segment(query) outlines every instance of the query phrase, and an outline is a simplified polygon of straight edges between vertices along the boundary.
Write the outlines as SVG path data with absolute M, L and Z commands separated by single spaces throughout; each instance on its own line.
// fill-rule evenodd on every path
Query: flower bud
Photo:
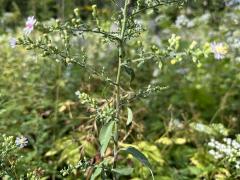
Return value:
M 47 40 L 48 40 L 48 36 L 45 32 L 43 35 L 43 37 Z
M 27 45 L 26 50 L 31 50 L 32 49 L 31 45 L 29 46 L 28 47 Z
M 58 19 L 57 18 L 55 28 L 58 28 L 60 25 L 60 20 Z
M 75 16 L 79 16 L 79 8 L 75 8 L 74 10 L 74 14 Z
M 70 58 L 67 57 L 65 60 L 67 64 L 70 63 Z
M 50 52 L 45 51 L 44 50 L 43 57 L 44 57 L 50 54 L 48 53 Z
M 92 11 L 93 9 L 92 16 L 95 17 L 96 17 L 97 13 L 97 9 L 96 11 L 97 6 L 96 5 L 92 5 Z
M 76 19 L 74 18 L 70 21 L 74 24 L 76 23 Z

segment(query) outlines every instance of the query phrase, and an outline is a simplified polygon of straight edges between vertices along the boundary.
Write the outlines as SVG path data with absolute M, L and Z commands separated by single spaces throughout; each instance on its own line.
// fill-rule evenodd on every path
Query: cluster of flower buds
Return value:
M 222 143 L 212 138 L 208 144 L 208 145 L 211 149 L 209 150 L 209 154 L 213 156 L 214 158 L 218 160 L 219 159 L 224 159 L 228 161 L 229 162 L 233 163 L 237 169 L 240 168 L 240 143 L 233 139 L 229 138 L 224 138 Z
M 176 35 L 177 34 L 172 34 L 171 38 L 168 40 L 169 44 L 169 48 L 174 50 L 178 50 L 180 43 L 181 37 Z
M 96 121 L 97 120 L 101 122 L 107 123 L 111 121 L 112 120 L 116 119 L 116 110 L 114 108 L 107 106 L 103 107 L 105 108 L 99 109 L 98 109 L 96 117 Z
M 82 104 L 86 104 L 90 106 L 92 108 L 96 108 L 97 102 L 94 98 L 90 97 L 89 95 L 85 93 L 81 93 L 80 91 L 76 91 L 75 94 L 80 100 L 80 101 Z

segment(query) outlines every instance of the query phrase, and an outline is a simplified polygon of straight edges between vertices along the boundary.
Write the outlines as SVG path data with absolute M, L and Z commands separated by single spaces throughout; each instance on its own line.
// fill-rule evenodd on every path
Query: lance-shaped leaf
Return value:
M 122 66 L 125 71 L 130 77 L 130 82 L 132 82 L 135 78 L 135 73 L 133 69 L 129 66 L 125 65 Z
M 111 169 L 113 170 L 111 171 L 119 174 L 125 176 L 131 175 L 133 171 L 133 168 L 129 167 L 127 167 L 123 168 Z
M 97 167 L 94 172 L 91 176 L 91 179 L 89 180 L 94 180 L 101 174 L 102 170 L 102 168 L 101 167 Z
M 109 122 L 102 127 L 100 131 L 99 138 L 100 143 L 101 147 L 100 152 L 102 157 L 103 155 L 104 157 L 104 154 L 106 150 L 108 145 L 113 133 L 112 132 L 114 124 L 114 121 L 111 121 Z
M 129 147 L 128 147 L 124 149 L 123 150 L 130 154 L 144 165 L 150 170 L 152 177 L 153 180 L 154 180 L 154 176 L 151 168 L 151 165 L 146 156 L 137 149 L 131 146 Z

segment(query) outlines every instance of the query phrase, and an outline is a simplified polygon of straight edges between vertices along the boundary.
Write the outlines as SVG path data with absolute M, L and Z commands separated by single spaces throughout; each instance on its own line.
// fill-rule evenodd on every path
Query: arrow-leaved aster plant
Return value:
M 113 26 L 112 30 L 108 31 L 101 25 L 101 15 L 96 5 L 92 5 L 92 20 L 95 25 L 90 25 L 81 18 L 81 12 L 76 8 L 72 17 L 64 21 L 56 20 L 54 24 L 46 25 L 36 21 L 34 17 L 30 17 L 27 22 L 24 31 L 24 36 L 16 41 L 16 44 L 24 46 L 28 50 L 37 50 L 43 57 L 47 57 L 54 60 L 58 63 L 62 63 L 68 66 L 78 66 L 92 78 L 99 79 L 107 85 L 111 87 L 111 92 L 107 99 L 103 97 L 105 103 L 102 105 L 97 98 L 92 97 L 91 94 L 87 94 L 80 89 L 75 92 L 81 103 L 92 109 L 90 119 L 95 119 L 98 129 L 97 133 L 99 144 L 99 160 L 93 163 L 89 160 L 84 158 L 76 165 L 71 166 L 61 171 L 64 176 L 76 169 L 88 172 L 86 177 L 94 179 L 100 176 L 103 179 L 112 179 L 117 180 L 121 176 L 130 175 L 134 167 L 127 166 L 123 167 L 119 167 L 120 156 L 126 154 L 132 155 L 134 157 L 150 170 L 154 180 L 154 174 L 150 163 L 146 156 L 138 149 L 133 146 L 121 147 L 120 143 L 121 141 L 119 131 L 124 121 L 125 126 L 130 126 L 133 120 L 133 112 L 129 105 L 140 98 L 144 98 L 165 88 L 159 85 L 152 85 L 149 81 L 149 86 L 134 90 L 129 91 L 131 84 L 136 76 L 135 69 L 144 63 L 150 61 L 157 64 L 162 67 L 161 57 L 168 55 L 170 51 L 173 52 L 177 49 L 179 38 L 173 36 L 169 41 L 169 47 L 163 50 L 153 45 L 150 49 L 145 49 L 141 41 L 141 34 L 145 29 L 139 22 L 142 14 L 150 10 L 156 9 L 160 6 L 175 3 L 182 6 L 182 1 L 173 1 L 150 0 L 146 1 L 140 0 L 135 1 L 127 0 L 112 0 L 117 11 L 111 15 L 111 20 Z M 110 44 L 117 53 L 116 59 L 112 59 L 115 68 L 113 69 L 99 66 L 88 63 L 87 51 L 86 47 L 76 50 L 73 42 L 74 38 L 79 37 L 87 39 L 89 34 L 102 38 L 102 42 Z M 128 42 L 138 44 L 138 50 L 134 55 L 130 55 L 131 47 Z M 175 61 L 180 61 L 182 57 L 191 54 L 190 51 L 186 51 L 176 56 Z M 31 34 L 36 28 L 41 34 L 40 38 Z M 122 78 L 124 74 L 129 76 L 129 82 Z M 127 113 L 128 118 L 121 118 Z

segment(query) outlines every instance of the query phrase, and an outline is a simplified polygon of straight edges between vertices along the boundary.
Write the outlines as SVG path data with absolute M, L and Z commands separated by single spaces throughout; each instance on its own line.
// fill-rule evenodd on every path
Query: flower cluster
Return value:
M 178 16 L 175 22 L 175 25 L 179 28 L 185 27 L 190 28 L 194 26 L 194 22 L 190 20 L 184 15 L 179 15 L 181 16 Z
M 240 158 L 239 160 L 240 154 L 240 142 L 239 144 L 236 140 L 229 138 L 224 138 L 222 143 L 212 138 L 208 144 L 208 145 L 211 149 L 209 150 L 209 154 L 213 156 L 214 158 L 218 160 L 219 159 L 224 159 L 228 161 L 228 162 L 232 162 L 234 164 L 235 168 L 239 169 L 240 167 Z
M 81 93 L 80 91 L 76 91 L 75 94 L 80 100 L 82 104 L 86 104 L 90 106 L 90 107 L 95 109 L 97 104 L 97 101 L 93 98 L 89 96 L 89 95 L 85 93 Z
M 97 100 L 91 97 L 88 94 L 84 93 L 79 92 L 81 91 L 76 91 L 75 94 L 79 99 L 82 104 L 84 104 L 88 105 L 91 109 L 92 112 L 95 112 L 95 115 L 91 116 L 96 118 L 95 119 L 101 122 L 103 122 L 107 123 L 116 117 L 116 113 L 115 109 L 111 107 L 106 104 L 105 105 L 103 100 L 101 103 L 101 106 L 98 106 Z
M 240 38 L 239 37 L 231 36 L 227 38 L 227 42 L 231 47 L 236 49 L 240 48 Z
M 170 51 L 171 49 L 175 50 L 179 50 L 178 49 L 180 45 L 180 43 L 181 37 L 176 35 L 177 34 L 172 34 L 171 38 L 168 40 L 169 46 Z

